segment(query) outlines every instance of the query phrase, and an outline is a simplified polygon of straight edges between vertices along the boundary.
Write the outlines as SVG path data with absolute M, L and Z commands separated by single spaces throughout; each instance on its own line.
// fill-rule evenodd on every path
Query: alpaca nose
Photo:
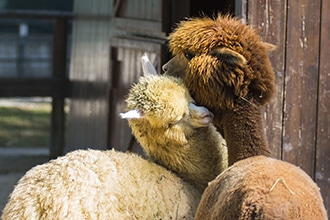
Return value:
M 162 67 L 163 70 L 165 74 L 177 77 L 184 78 L 186 70 L 189 68 L 188 64 L 188 60 L 181 54 L 179 54 L 174 57 L 165 64 Z
M 166 73 L 169 69 L 170 66 L 169 63 L 167 63 L 162 66 L 162 70 Z
M 191 118 L 191 124 L 195 126 L 196 127 L 203 127 L 209 125 L 212 121 L 214 117 L 213 113 L 212 113 L 206 108 L 202 106 L 198 106 L 191 102 L 192 103 L 189 103 L 188 107 Z

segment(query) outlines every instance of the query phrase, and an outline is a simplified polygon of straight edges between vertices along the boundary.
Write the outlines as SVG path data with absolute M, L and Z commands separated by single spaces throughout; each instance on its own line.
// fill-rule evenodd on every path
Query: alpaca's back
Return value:
M 80 150 L 69 153 L 65 156 L 33 168 L 21 179 L 12 193 L 9 201 L 4 210 L 2 220 L 17 219 L 171 219 L 182 218 L 192 219 L 198 204 L 200 194 L 190 185 L 184 182 L 176 176 L 162 167 L 147 161 L 136 155 L 112 151 Z
M 196 219 L 240 219 L 244 220 L 259 219 L 265 219 L 269 220 L 276 219 L 306 220 L 317 219 L 322 220 L 327 219 L 327 216 L 319 189 L 310 177 L 301 169 L 289 163 L 271 158 L 261 156 L 258 156 L 239 161 L 225 171 L 214 180 L 205 191 L 203 195 L 196 214 Z

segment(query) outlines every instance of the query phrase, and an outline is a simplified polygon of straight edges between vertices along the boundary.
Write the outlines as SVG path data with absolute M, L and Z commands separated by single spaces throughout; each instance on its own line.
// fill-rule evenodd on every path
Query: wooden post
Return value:
M 57 78 L 64 79 L 66 76 L 66 64 L 67 52 L 66 54 L 67 46 L 67 38 L 68 20 L 65 18 L 56 18 L 54 26 L 53 43 L 53 56 L 52 77 Z M 59 96 L 57 97 L 52 97 L 52 103 L 51 126 L 51 133 L 50 156 L 51 159 L 55 158 L 63 154 L 64 145 L 65 123 L 64 100 L 64 96 Z

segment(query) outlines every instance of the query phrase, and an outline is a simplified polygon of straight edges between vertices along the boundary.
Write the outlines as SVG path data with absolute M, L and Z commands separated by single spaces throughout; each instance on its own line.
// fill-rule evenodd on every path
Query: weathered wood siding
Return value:
M 317 125 L 316 136 L 316 144 L 315 151 L 316 149 L 315 164 L 315 180 L 321 189 L 321 190 L 328 213 L 328 218 L 330 218 L 330 64 L 329 60 L 330 56 L 330 1 L 326 0 L 322 2 L 320 21 L 320 38 L 319 46 L 320 44 L 319 53 L 319 73 L 317 97 L 317 117 L 316 121 Z
M 270 1 L 262 0 L 254 1 L 247 1 L 247 22 L 259 30 L 263 40 L 274 44 L 278 46 L 277 50 L 271 53 L 271 59 L 275 70 L 278 90 L 274 102 L 267 107 L 265 115 L 266 123 L 266 129 L 271 147 L 276 157 L 290 162 L 297 165 L 307 172 L 316 182 L 319 186 L 327 209 L 329 210 L 330 202 L 330 120 L 329 112 L 330 108 L 330 68 L 329 61 L 330 33 L 330 5 L 329 0 L 324 1 L 318 0 L 288 1 Z
M 73 84 L 72 97 L 70 103 L 70 113 L 68 117 L 66 139 L 66 147 L 65 151 L 81 148 L 92 148 L 107 149 L 108 106 L 108 99 L 109 94 L 108 90 L 109 74 L 109 53 L 110 47 L 109 45 L 111 33 L 111 19 L 113 2 L 108 0 L 100 0 L 91 2 L 87 0 L 74 1 L 74 8 L 75 18 L 73 23 L 72 44 L 70 75 Z

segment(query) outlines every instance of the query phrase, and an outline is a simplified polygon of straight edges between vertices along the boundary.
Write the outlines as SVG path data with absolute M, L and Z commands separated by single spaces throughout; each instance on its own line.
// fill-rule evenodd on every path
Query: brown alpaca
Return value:
M 314 219 L 323 220 L 327 219 L 327 214 L 323 204 L 319 189 L 310 177 L 301 169 L 289 163 L 264 156 L 257 156 L 239 161 L 222 173 L 213 181 L 209 185 L 204 192 L 195 216 L 195 220 L 214 219 L 220 220 L 235 219 L 246 220 L 257 219 L 270 220 L 277 219 L 284 220 L 288 219 L 293 220 L 309 220 Z
M 218 128 L 223 128 L 228 150 L 228 161 L 231 166 L 210 183 L 204 193 L 198 208 L 195 219 L 326 219 L 326 213 L 318 187 L 307 174 L 293 165 L 282 161 L 266 157 L 270 155 L 263 126 L 261 111 L 263 106 L 270 101 L 275 92 L 275 78 L 267 53 L 275 47 L 261 41 L 256 32 L 236 19 L 219 15 L 216 19 L 204 18 L 194 18 L 181 22 L 169 37 L 169 47 L 175 57 L 163 66 L 165 73 L 183 78 L 185 83 L 196 102 L 210 109 L 215 115 L 214 122 Z
M 255 31 L 235 19 L 220 16 L 214 20 L 207 18 L 194 18 L 182 21 L 169 37 L 169 48 L 175 57 L 163 66 L 165 73 L 171 75 L 182 77 L 192 96 L 198 104 L 205 106 L 215 114 L 214 123 L 218 129 L 223 129 L 228 148 L 228 161 L 230 165 L 239 160 L 258 155 L 270 155 L 262 124 L 261 107 L 270 101 L 275 92 L 275 77 L 268 56 L 268 52 L 275 47 L 270 44 L 262 42 Z

